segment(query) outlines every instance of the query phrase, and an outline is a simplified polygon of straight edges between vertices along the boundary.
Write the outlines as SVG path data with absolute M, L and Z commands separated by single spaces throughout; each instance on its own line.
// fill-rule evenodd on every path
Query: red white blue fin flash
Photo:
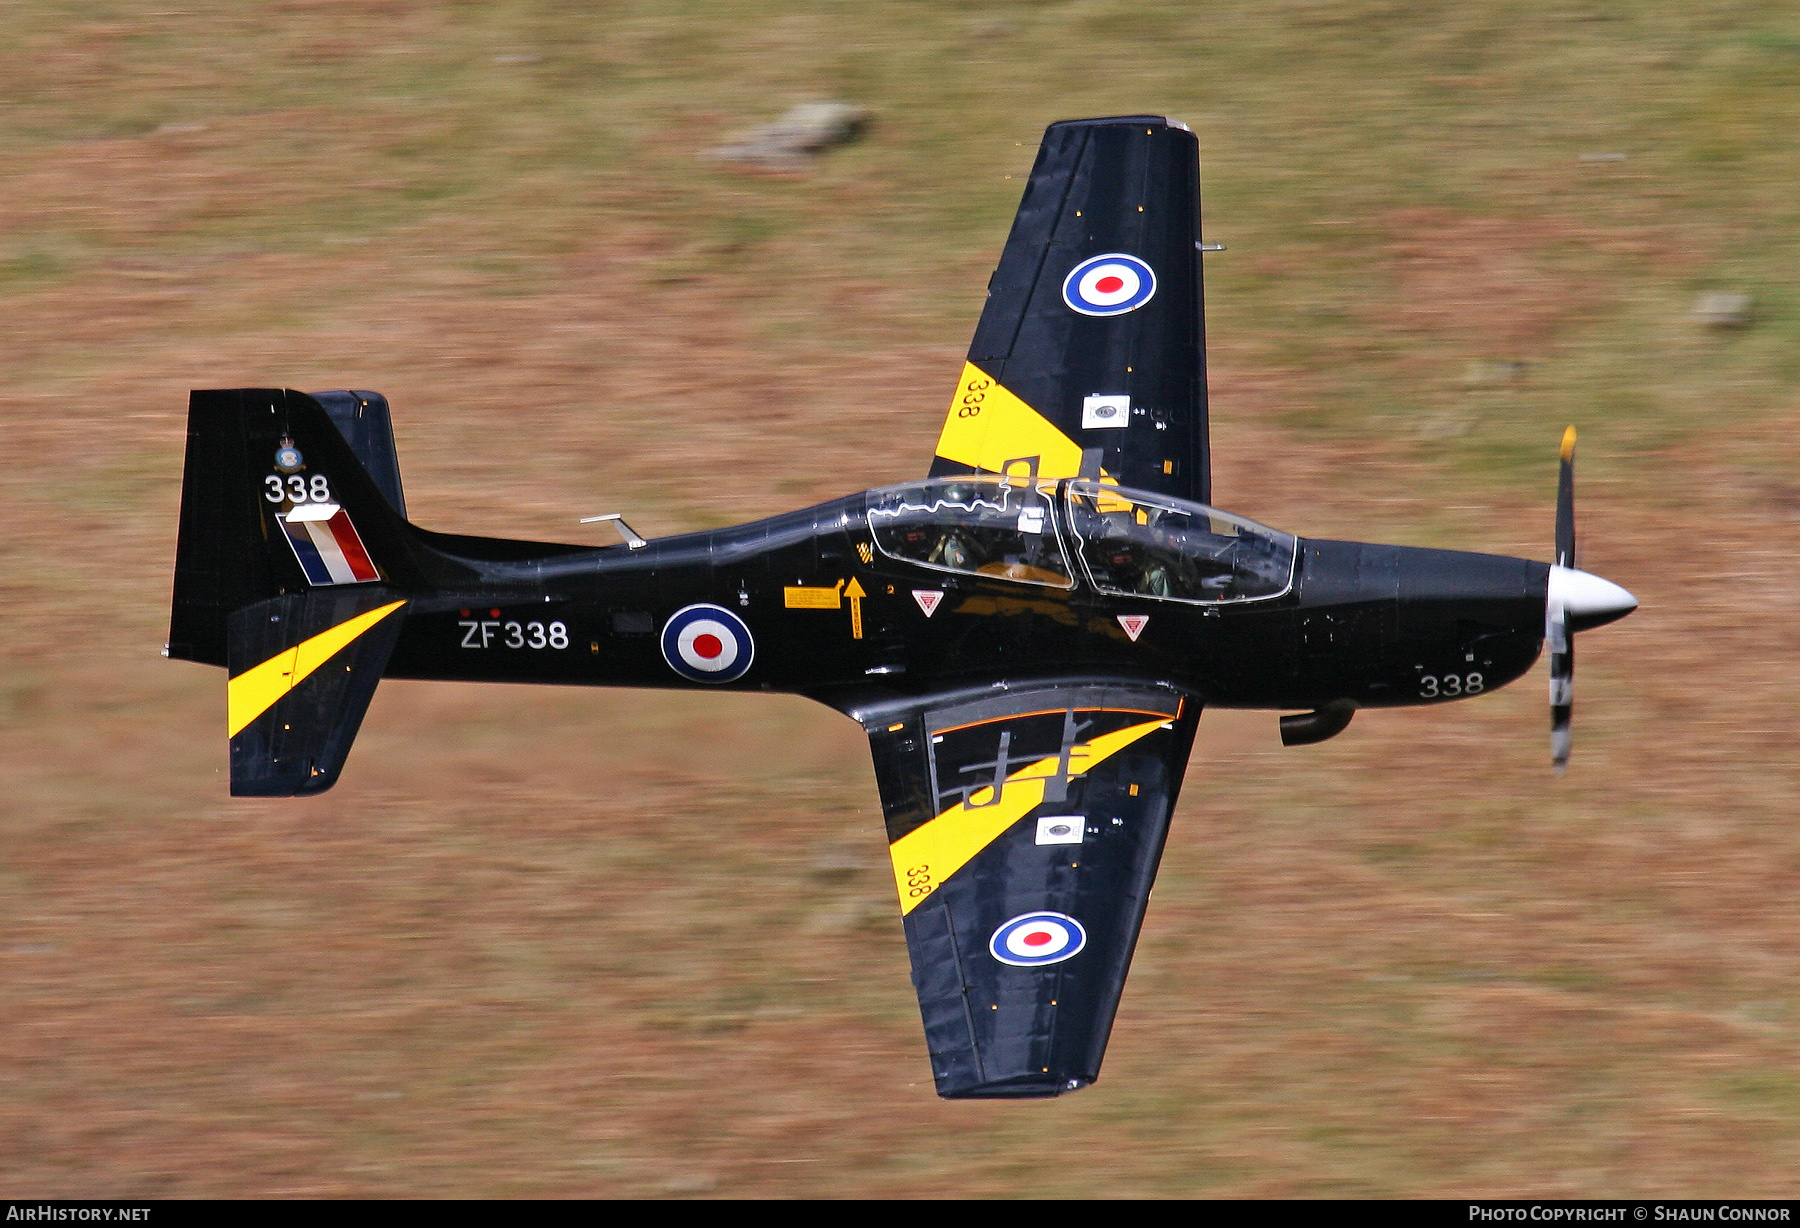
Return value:
M 381 579 L 347 513 L 337 504 L 301 504 L 278 518 L 310 585 L 327 586 L 373 582 Z

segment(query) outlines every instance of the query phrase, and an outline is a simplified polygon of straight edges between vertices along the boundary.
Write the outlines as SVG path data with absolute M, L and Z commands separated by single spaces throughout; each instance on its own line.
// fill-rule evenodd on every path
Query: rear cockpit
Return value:
M 880 489 L 869 493 L 868 521 L 878 549 L 890 557 L 935 569 L 1066 589 L 1076 586 L 1054 513 L 1056 480 L 979 477 L 943 478 Z
M 1103 592 L 1203 604 L 1255 601 L 1280 596 L 1292 588 L 1296 538 L 1203 505 L 1087 479 L 1043 479 L 1020 476 L 971 476 L 934 479 L 870 491 L 867 517 L 875 542 L 884 555 L 933 569 L 1064 589 L 1076 587 L 1077 576 Z

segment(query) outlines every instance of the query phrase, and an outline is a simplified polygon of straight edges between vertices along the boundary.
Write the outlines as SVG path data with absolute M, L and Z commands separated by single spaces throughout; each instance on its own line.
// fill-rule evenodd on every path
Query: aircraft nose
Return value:
M 1637 608 L 1637 598 L 1620 586 L 1596 575 L 1571 568 L 1551 566 L 1548 579 L 1547 602 L 1561 605 L 1567 613 L 1569 628 L 1574 631 L 1590 629 L 1622 618 Z

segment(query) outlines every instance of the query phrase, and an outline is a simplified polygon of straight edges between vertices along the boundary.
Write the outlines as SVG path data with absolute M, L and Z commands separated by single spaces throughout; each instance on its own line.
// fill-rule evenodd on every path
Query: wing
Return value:
M 1012 687 L 985 687 L 856 712 L 868 729 L 886 817 L 891 857 L 937 1091 L 946 1098 L 1044 1097 L 1076 1089 L 1096 1080 L 1199 717 L 1200 701 L 1168 687 L 1103 679 L 1070 679 Z
M 930 475 L 1027 470 L 1048 477 L 1109 475 L 1124 485 L 1207 503 L 1210 487 L 1199 234 L 1198 149 L 1187 127 L 1157 116 L 1057 122 L 1047 130 L 998 268 L 936 451 Z

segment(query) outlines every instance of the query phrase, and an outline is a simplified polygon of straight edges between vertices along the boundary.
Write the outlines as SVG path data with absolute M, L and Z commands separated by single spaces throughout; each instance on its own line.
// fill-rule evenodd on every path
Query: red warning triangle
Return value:
M 1149 620 L 1149 616 L 1140 614 L 1122 614 L 1117 616 L 1117 620 L 1132 642 L 1136 642 Z
M 942 599 L 943 595 L 941 590 L 913 590 L 912 595 L 926 617 L 931 618 Z

